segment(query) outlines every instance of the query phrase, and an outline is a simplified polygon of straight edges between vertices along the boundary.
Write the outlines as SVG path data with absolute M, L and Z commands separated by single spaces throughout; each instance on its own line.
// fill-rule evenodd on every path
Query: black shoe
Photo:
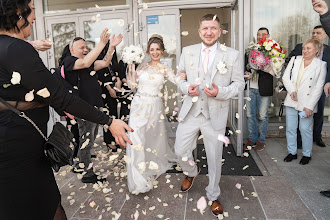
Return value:
M 107 147 L 109 151 L 114 152 L 118 152 L 118 148 L 120 148 L 120 146 L 118 145 L 113 146 L 116 148 L 114 148 L 110 147 L 107 143 Z
M 100 177 L 95 174 L 93 176 L 87 177 L 83 176 L 81 180 L 83 183 L 90 183 L 105 182 L 106 180 L 106 178 L 102 178 Z
M 300 164 L 304 165 L 308 164 L 311 159 L 311 157 L 309 157 L 303 156 L 301 160 L 300 159 Z
M 286 162 L 290 162 L 294 159 L 297 159 L 297 154 L 293 155 L 292 154 L 288 154 L 286 158 L 284 158 L 285 163 Z
M 302 141 L 298 141 L 297 143 L 297 147 L 298 149 L 302 149 Z
M 320 192 L 323 196 L 330 197 L 330 190 L 328 191 L 322 191 Z
M 326 147 L 325 143 L 321 140 L 323 139 L 319 139 L 315 141 L 318 146 L 322 147 Z

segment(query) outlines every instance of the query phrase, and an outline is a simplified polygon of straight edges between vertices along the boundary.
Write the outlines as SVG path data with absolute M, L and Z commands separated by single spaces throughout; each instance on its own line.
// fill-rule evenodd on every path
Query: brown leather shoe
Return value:
M 198 168 L 197 172 L 198 171 L 197 175 L 194 177 L 192 177 L 186 176 L 182 183 L 181 187 L 181 191 L 184 192 L 188 191 L 191 188 L 193 184 L 194 178 L 200 173 L 200 169 L 198 166 L 197 170 Z
M 218 216 L 218 215 L 223 213 L 223 208 L 219 200 L 216 200 L 212 202 L 211 209 L 214 216 Z

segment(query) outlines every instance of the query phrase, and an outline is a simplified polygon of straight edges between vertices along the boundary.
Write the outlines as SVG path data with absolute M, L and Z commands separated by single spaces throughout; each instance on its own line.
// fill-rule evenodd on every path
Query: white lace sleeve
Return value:
M 170 81 L 174 84 L 178 84 L 179 80 L 180 80 L 179 77 L 180 76 L 176 76 L 171 68 L 165 68 L 165 78 Z

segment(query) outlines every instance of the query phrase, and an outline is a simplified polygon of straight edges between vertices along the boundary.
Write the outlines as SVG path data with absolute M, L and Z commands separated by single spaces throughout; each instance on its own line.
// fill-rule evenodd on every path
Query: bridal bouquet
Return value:
M 124 48 L 122 54 L 122 59 L 124 63 L 131 64 L 138 64 L 142 62 L 145 56 L 143 49 L 139 46 L 131 45 L 129 46 Z
M 135 68 L 135 64 L 141 64 L 145 56 L 143 49 L 139 46 L 131 45 L 129 46 L 124 48 L 122 54 L 122 58 L 123 62 L 128 64 L 128 68 L 126 72 L 127 78 L 128 86 L 132 89 L 137 87 L 137 82 Z
M 265 35 L 260 41 L 256 43 L 252 42 L 251 41 L 248 47 L 248 58 L 249 64 L 251 68 L 257 70 L 261 70 L 269 73 L 277 78 L 279 78 L 281 73 L 281 70 L 285 61 L 284 59 L 286 51 L 280 46 L 280 44 L 275 41 L 270 39 L 266 39 Z

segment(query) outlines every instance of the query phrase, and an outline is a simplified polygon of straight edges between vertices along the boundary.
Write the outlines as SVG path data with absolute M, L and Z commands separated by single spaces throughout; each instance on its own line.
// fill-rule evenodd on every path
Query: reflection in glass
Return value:
M 123 34 L 124 32 L 124 27 L 119 23 L 122 23 L 122 19 L 111 19 L 107 20 L 102 20 L 99 22 L 84 21 L 84 39 L 85 39 L 90 50 L 94 48 L 96 44 L 100 41 L 100 35 L 104 28 L 108 28 L 111 32 L 111 37 L 114 33 L 117 37 L 118 34 Z M 118 60 L 119 59 L 120 59 L 122 51 L 124 47 L 126 38 L 125 40 L 125 37 L 122 42 L 116 47 Z
M 52 33 L 54 45 L 55 62 L 55 66 L 58 67 L 58 61 L 62 54 L 63 50 L 66 45 L 70 43 L 70 41 L 74 39 L 76 36 L 76 29 L 75 22 L 69 22 L 71 23 L 66 23 L 52 24 Z
M 153 15 L 151 16 L 147 16 L 147 33 L 148 39 L 154 34 L 158 34 L 162 36 L 164 41 L 165 51 L 161 60 L 162 63 L 167 63 L 168 67 L 172 68 L 175 73 L 176 71 L 176 49 L 177 45 L 176 40 L 176 34 L 178 30 L 178 27 L 176 27 L 176 19 L 175 15 Z M 177 98 L 172 94 L 177 92 L 177 87 L 170 82 L 167 82 L 164 87 L 164 92 L 168 92 L 168 96 L 167 105 L 170 109 L 170 113 L 175 107 L 173 102 L 177 102 Z M 144 49 L 147 49 L 147 44 L 143 45 Z
M 72 0 L 68 1 L 60 0 L 43 0 L 44 12 L 45 13 L 63 11 L 73 11 L 77 10 L 82 9 L 96 8 L 96 4 L 97 5 L 102 8 L 104 6 L 105 6 L 128 5 L 130 1 L 128 0 L 104 0 L 100 1 L 90 0 Z
M 302 43 L 311 37 L 314 26 L 319 25 L 319 15 L 313 10 L 310 0 L 281 0 L 273 1 L 253 0 L 253 31 L 254 41 L 256 38 L 257 30 L 261 27 L 267 27 L 270 32 L 271 38 L 277 41 L 281 41 L 281 45 L 288 51 L 287 55 L 292 51 L 297 44 Z M 285 113 L 282 118 L 278 117 L 281 102 L 273 96 L 269 110 L 269 122 L 285 122 Z M 325 115 L 330 115 L 329 108 L 329 103 L 326 103 L 325 111 Z M 274 86 L 278 80 L 274 79 Z

